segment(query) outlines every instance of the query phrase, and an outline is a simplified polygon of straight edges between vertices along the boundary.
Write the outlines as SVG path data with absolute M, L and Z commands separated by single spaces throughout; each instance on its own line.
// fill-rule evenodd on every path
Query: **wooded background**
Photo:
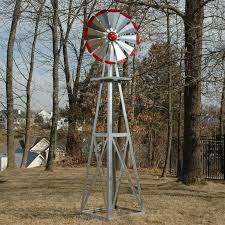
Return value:
M 192 183 L 204 181 L 202 166 L 200 143 L 200 137 L 217 135 L 222 136 L 224 132 L 224 113 L 225 79 L 224 61 L 225 1 L 221 0 L 143 0 L 139 1 L 131 0 L 98 1 L 94 0 L 23 0 L 6 1 L 2 0 L 0 12 L 2 36 L 1 41 L 1 88 L 0 99 L 1 105 L 7 109 L 7 130 L 8 168 L 15 168 L 14 151 L 14 110 L 18 105 L 26 110 L 25 151 L 23 162 L 25 167 L 32 132 L 31 118 L 33 95 L 35 91 L 35 77 L 42 76 L 52 76 L 52 87 L 46 86 L 43 91 L 51 91 L 53 115 L 50 136 L 50 153 L 46 169 L 52 169 L 54 158 L 54 153 L 57 143 L 57 122 L 61 110 L 69 121 L 69 126 L 66 138 L 66 148 L 67 158 L 72 159 L 77 163 L 85 161 L 84 139 L 88 139 L 90 133 L 95 110 L 96 96 L 98 86 L 90 82 L 90 78 L 98 76 L 101 72 L 101 64 L 96 63 L 85 50 L 83 35 L 83 30 L 88 19 L 92 14 L 100 10 L 110 8 L 116 8 L 128 13 L 135 19 L 140 29 L 141 42 L 135 57 L 119 67 L 124 76 L 132 77 L 132 81 L 123 86 L 125 94 L 128 113 L 140 166 L 147 167 L 158 167 L 163 168 L 163 176 L 167 175 L 173 139 L 177 138 L 179 149 L 179 158 L 183 163 L 179 179 L 185 183 Z M 119 103 L 115 111 L 116 130 L 123 130 L 123 124 L 121 120 Z M 63 110 L 59 109 L 62 92 L 66 98 L 66 106 Z M 100 129 L 105 129 L 104 108 Z M 82 126 L 82 133 L 78 130 Z

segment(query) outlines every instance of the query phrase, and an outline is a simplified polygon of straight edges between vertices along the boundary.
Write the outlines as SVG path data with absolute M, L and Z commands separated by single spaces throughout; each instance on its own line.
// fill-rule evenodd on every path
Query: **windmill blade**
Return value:
M 108 13 L 108 17 L 110 25 L 113 31 L 114 29 L 115 31 L 116 26 L 120 16 L 120 12 L 111 12 L 113 13 Z
M 106 12 L 98 16 L 99 21 L 101 22 L 106 29 L 110 30 L 111 26 L 110 27 L 109 19 L 107 14 L 109 13 Z
M 110 42 L 109 45 L 105 59 L 105 60 L 108 64 L 116 62 L 115 61 L 115 52 L 112 44 Z
M 125 36 L 121 36 L 117 39 L 124 42 L 124 41 L 134 44 L 138 43 L 137 42 L 137 35 L 123 35 Z
M 137 32 L 136 31 L 133 24 L 130 22 L 130 23 L 120 30 L 118 33 L 120 35 L 129 34 Z
M 92 51 L 92 52 L 101 46 L 104 45 L 105 41 L 106 42 L 105 38 L 101 38 L 99 39 L 93 39 L 88 41 L 88 43 Z
M 89 41 L 91 39 L 104 38 L 106 35 L 102 32 L 95 30 L 91 28 L 88 28 L 87 34 L 88 36 Z
M 98 19 L 97 17 L 92 17 L 94 18 L 92 21 L 92 18 L 88 24 L 88 28 L 89 27 L 95 30 L 102 32 L 106 32 L 107 29 L 106 28 Z
M 114 43 L 113 44 L 115 50 L 115 54 L 117 59 L 117 61 L 121 61 L 126 59 L 127 57 L 118 44 Z
M 126 51 L 127 54 L 130 55 L 132 54 L 135 48 L 129 45 L 124 42 L 117 40 L 116 43 L 125 51 Z
M 135 51 L 135 46 L 140 43 L 140 39 L 138 33 L 138 27 L 129 15 L 122 13 L 116 9 L 110 9 L 108 10 L 103 10 L 97 13 L 88 20 L 87 26 L 84 30 L 85 45 L 87 49 L 97 61 L 103 61 L 107 64 L 113 64 L 117 62 L 124 62 L 128 57 L 133 55 Z
M 94 54 L 96 54 L 99 58 L 103 59 L 105 56 L 107 52 L 109 44 L 106 42 L 104 45 L 100 46 L 99 47 L 95 52 L 94 50 Z
M 121 29 L 122 29 L 131 22 L 130 21 L 127 17 L 126 17 L 122 15 L 121 14 L 117 23 L 116 28 L 117 33 L 119 33 Z
M 110 60 L 111 62 L 115 61 L 115 51 L 113 46 L 110 42 L 110 47 L 109 45 L 110 51 Z

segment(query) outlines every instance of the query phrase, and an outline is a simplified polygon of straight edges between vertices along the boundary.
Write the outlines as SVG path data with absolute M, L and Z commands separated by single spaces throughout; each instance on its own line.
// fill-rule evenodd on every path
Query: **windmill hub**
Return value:
M 113 32 L 109 32 L 108 35 L 108 40 L 112 41 L 112 42 L 116 41 L 118 37 L 117 33 L 112 31 Z

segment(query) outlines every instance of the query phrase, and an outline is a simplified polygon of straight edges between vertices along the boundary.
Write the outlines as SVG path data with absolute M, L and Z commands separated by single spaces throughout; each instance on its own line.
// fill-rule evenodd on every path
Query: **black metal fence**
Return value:
M 225 162 L 225 136 L 221 137 L 215 137 L 201 137 L 201 146 L 202 158 L 203 172 L 206 178 L 211 179 L 225 179 L 225 166 L 224 168 Z M 172 149 L 171 153 L 170 162 L 170 172 L 173 176 L 178 174 L 179 166 L 178 167 L 179 161 L 179 148 L 177 139 L 173 139 Z

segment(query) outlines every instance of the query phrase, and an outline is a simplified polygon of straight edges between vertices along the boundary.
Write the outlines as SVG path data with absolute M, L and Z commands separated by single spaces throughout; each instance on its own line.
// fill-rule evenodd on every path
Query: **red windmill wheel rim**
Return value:
M 138 34 L 138 27 L 131 17 L 127 14 L 122 13 L 118 10 L 114 9 L 108 10 L 103 10 L 97 13 L 88 20 L 87 25 L 84 30 L 85 45 L 87 49 L 97 61 L 105 62 L 107 64 L 123 63 L 127 60 L 129 56 L 133 56 L 136 50 L 136 46 L 140 43 L 140 38 Z

